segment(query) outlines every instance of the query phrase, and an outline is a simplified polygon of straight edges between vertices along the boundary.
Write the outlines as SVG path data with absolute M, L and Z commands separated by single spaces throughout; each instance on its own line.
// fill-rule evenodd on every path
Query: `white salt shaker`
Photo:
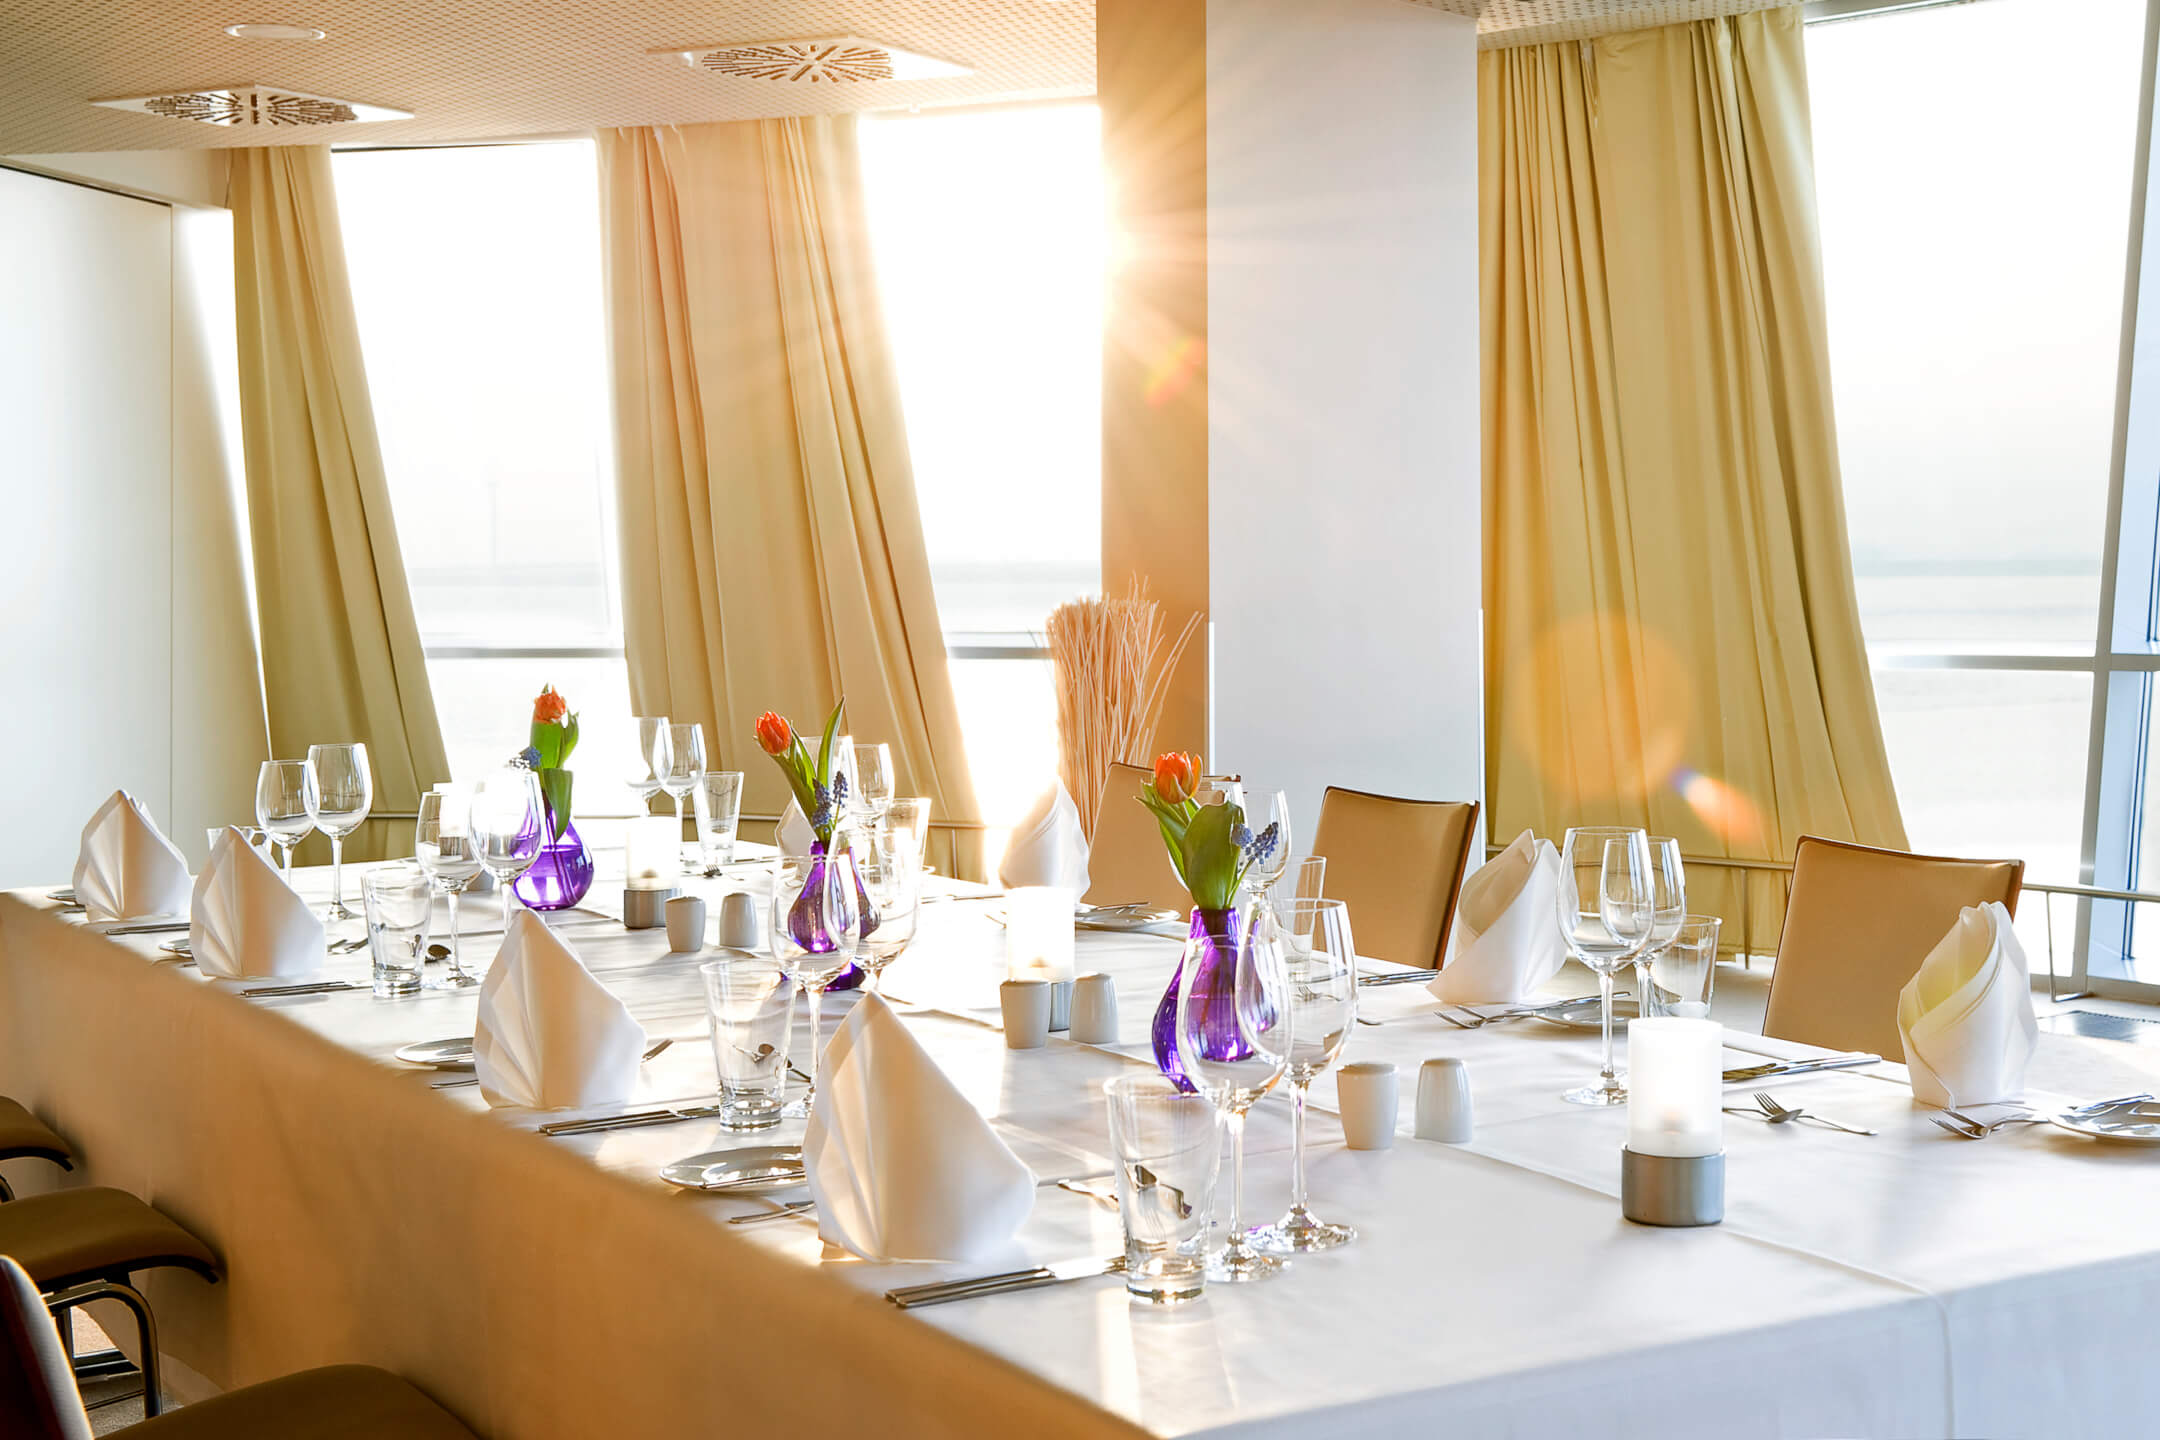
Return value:
M 1074 982 L 1070 1007 L 1069 1038 L 1077 1042 L 1094 1045 L 1115 1044 L 1118 1038 L 1118 1015 L 1116 990 L 1111 976 L 1104 974 L 1090 974 L 1077 977 Z
M 1464 1144 L 1471 1140 L 1473 1132 L 1473 1105 L 1466 1067 L 1461 1059 L 1449 1057 L 1426 1060 L 1420 1068 L 1413 1130 L 1418 1138 L 1450 1144 Z
M 1351 1150 L 1378 1150 L 1392 1148 L 1399 1105 L 1398 1080 L 1395 1066 L 1388 1062 L 1359 1062 L 1341 1066 L 1336 1073 L 1339 1112 L 1346 1143 Z
M 761 944 L 760 906 L 757 897 L 747 892 L 737 891 L 721 897 L 718 930 L 718 943 L 721 948 L 741 950 L 756 950 Z

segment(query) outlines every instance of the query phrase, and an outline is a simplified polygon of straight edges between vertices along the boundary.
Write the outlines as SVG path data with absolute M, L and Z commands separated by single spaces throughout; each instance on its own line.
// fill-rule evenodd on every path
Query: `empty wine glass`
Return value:
M 1628 1097 L 1616 1074 L 1613 1038 L 1613 976 L 1640 955 L 1653 930 L 1656 898 L 1647 836 L 1644 830 L 1614 827 L 1582 827 L 1568 830 L 1562 850 L 1557 919 L 1569 952 L 1600 977 L 1602 1058 L 1599 1083 L 1566 1092 L 1563 1098 L 1571 1103 L 1592 1106 L 1623 1105 Z
M 331 839 L 333 899 L 325 913 L 328 918 L 340 920 L 357 917 L 342 900 L 342 839 L 364 822 L 371 808 L 372 780 L 365 743 L 353 742 L 310 746 L 306 763 L 309 813 L 316 827 Z
M 921 894 L 921 867 L 907 855 L 907 838 L 883 829 L 854 857 L 865 897 L 874 910 L 876 922 L 862 939 L 857 960 L 869 977 L 865 988 L 876 993 L 882 972 L 909 947 L 916 933 Z
M 545 812 L 536 774 L 525 768 L 504 768 L 477 781 L 472 797 L 470 827 L 484 868 L 495 878 L 503 894 L 505 929 L 518 903 L 512 885 L 536 862 L 546 838 Z
M 666 716 L 646 717 L 635 717 L 637 752 L 631 763 L 626 784 L 639 799 L 641 811 L 648 811 L 651 797 L 662 790 L 662 778 L 670 766 L 668 746 L 670 723 Z
M 822 996 L 826 987 L 849 967 L 861 945 L 862 913 L 853 862 L 845 848 L 828 855 L 783 855 L 776 866 L 769 930 L 773 957 L 785 972 L 802 986 L 810 1004 L 811 1038 L 808 1091 L 788 1109 L 790 1114 L 807 1114 L 815 1099 L 821 1052 L 820 1031 Z
M 895 783 L 891 747 L 884 743 L 853 746 L 854 769 L 850 774 L 850 803 L 875 825 L 894 801 Z
M 697 723 L 671 723 L 666 726 L 667 752 L 665 766 L 659 770 L 661 787 L 674 801 L 677 839 L 680 844 L 683 831 L 684 799 L 695 787 L 707 767 L 701 725 Z
M 415 857 L 438 891 L 447 896 L 450 920 L 447 972 L 439 988 L 463 988 L 479 984 L 479 977 L 462 967 L 459 898 L 482 871 L 479 849 L 471 830 L 471 792 L 460 786 L 445 786 L 420 797 L 415 836 Z
M 923 869 L 932 811 L 932 801 L 927 797 L 898 797 L 889 802 L 878 828 L 882 833 L 892 836 L 901 853 L 919 872 Z
M 1289 868 L 1292 843 L 1290 811 L 1286 793 L 1282 791 L 1246 790 L 1240 802 L 1245 808 L 1246 824 L 1257 839 L 1265 834 L 1269 826 L 1275 826 L 1274 844 L 1247 874 L 1245 884 L 1248 893 L 1258 895 L 1267 894 Z
M 1223 1112 L 1231 1133 L 1234 1159 L 1232 1215 L 1225 1249 L 1210 1258 L 1208 1279 L 1234 1283 L 1270 1278 L 1285 1262 L 1258 1249 L 1244 1226 L 1242 1203 L 1243 1141 L 1246 1114 L 1284 1075 L 1290 1062 L 1293 1021 L 1279 935 L 1270 909 L 1256 905 L 1251 919 L 1237 927 L 1230 955 L 1215 947 L 1182 972 L 1176 1006 L 1176 1044 L 1187 1078 Z
M 268 760 L 259 769 L 255 808 L 257 823 L 283 852 L 283 875 L 290 884 L 293 868 L 293 856 L 296 845 L 314 830 L 314 824 L 307 797 L 306 761 L 301 760 Z
M 1687 914 L 1687 903 L 1684 868 L 1679 841 L 1672 837 L 1649 836 L 1648 841 L 1654 902 L 1651 934 L 1635 962 L 1638 1013 L 1649 1013 L 1643 1006 L 1649 982 L 1649 967 L 1653 959 L 1673 942 Z
M 1344 901 L 1286 898 L 1274 905 L 1287 986 L 1291 1041 L 1287 1074 L 1293 1097 L 1292 1203 L 1284 1217 L 1254 1237 L 1261 1248 L 1282 1252 L 1316 1251 L 1344 1244 L 1357 1237 L 1351 1226 L 1322 1221 L 1309 1210 L 1305 1160 L 1306 1114 L 1310 1087 L 1338 1058 L 1357 1015 L 1356 955 Z

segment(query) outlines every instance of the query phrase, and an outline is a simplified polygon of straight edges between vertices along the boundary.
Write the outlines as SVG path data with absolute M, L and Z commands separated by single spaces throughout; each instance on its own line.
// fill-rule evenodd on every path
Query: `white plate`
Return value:
M 1532 1017 L 1565 1028 L 1596 1031 L 1602 1028 L 1600 1000 L 1590 997 L 1572 1006 L 1540 1013 Z M 1632 998 L 1616 998 L 1614 1002 L 1614 1017 L 1616 1028 L 1637 1017 L 1638 1011 L 1636 1003 Z
M 1077 928 L 1123 933 L 1150 931 L 1160 926 L 1177 924 L 1182 918 L 1176 910 L 1143 910 L 1076 911 L 1075 924 Z
M 661 1178 L 677 1186 L 698 1191 L 724 1186 L 729 1193 L 754 1194 L 802 1186 L 803 1155 L 800 1146 L 758 1146 L 702 1153 L 671 1163 L 660 1171 Z
M 464 1036 L 409 1044 L 395 1052 L 397 1059 L 411 1064 L 422 1065 L 444 1070 L 469 1070 L 474 1068 L 474 1037 Z
M 2133 1118 L 2135 1123 L 2125 1123 L 2124 1118 L 2112 1118 L 2105 1115 L 2088 1119 L 2057 1115 L 2047 1117 L 2049 1121 L 2060 1128 L 2104 1142 L 2135 1145 L 2160 1145 L 2160 1105 L 2148 1104 L 2139 1106 Z
M 186 958 L 192 958 L 191 944 L 188 937 L 179 937 L 161 943 L 157 948 L 164 953 Z

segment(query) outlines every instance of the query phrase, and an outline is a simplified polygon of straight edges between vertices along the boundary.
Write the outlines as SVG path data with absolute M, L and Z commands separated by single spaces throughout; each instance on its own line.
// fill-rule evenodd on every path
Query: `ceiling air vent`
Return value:
M 680 55 L 692 68 L 717 75 L 789 83 L 851 83 L 932 79 L 971 73 L 967 67 L 855 36 L 837 36 L 655 52 Z
M 412 118 L 410 112 L 297 92 L 273 86 L 252 85 L 214 88 L 152 96 L 94 101 L 100 106 L 220 126 L 247 128 L 312 126 L 364 121 L 380 121 Z

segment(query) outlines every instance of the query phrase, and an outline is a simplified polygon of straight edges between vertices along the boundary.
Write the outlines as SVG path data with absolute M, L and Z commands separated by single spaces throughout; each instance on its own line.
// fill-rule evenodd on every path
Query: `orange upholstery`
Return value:
M 1310 853 L 1326 857 L 1325 895 L 1346 902 L 1359 954 L 1419 967 L 1438 968 L 1442 962 L 1481 807 L 1479 803 L 1407 800 L 1330 786 L 1326 789 Z
M 1114 762 L 1109 769 L 1089 858 L 1090 887 L 1084 899 L 1093 904 L 1141 903 L 1185 912 L 1191 903 L 1171 864 L 1157 821 L 1137 797 L 1151 778 L 1151 770 Z
M 182 1266 L 214 1281 L 220 1273 L 217 1258 L 200 1240 L 166 1216 L 129 1193 L 100 1186 L 33 1196 L 0 1207 L 0 1254 L 15 1259 L 41 1290 L 48 1291 L 97 1279 L 123 1279 L 131 1271 L 160 1266 Z

